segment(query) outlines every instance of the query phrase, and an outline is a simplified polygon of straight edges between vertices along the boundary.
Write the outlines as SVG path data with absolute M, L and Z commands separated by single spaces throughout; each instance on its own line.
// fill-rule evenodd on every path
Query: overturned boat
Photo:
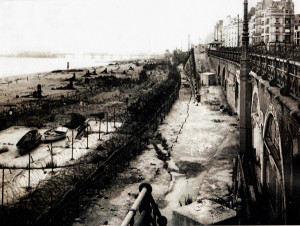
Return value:
M 75 137 L 75 139 L 81 139 L 82 136 L 85 136 L 92 131 L 92 129 L 89 123 L 88 124 L 88 120 L 82 124 L 76 129 L 77 133 Z
M 68 128 L 64 127 L 57 127 L 59 128 L 47 130 L 44 134 L 44 139 L 45 143 L 53 142 L 64 139 L 65 137 L 66 139 L 66 133 L 67 135 Z
M 42 135 L 41 137 L 41 135 L 37 129 L 33 129 L 28 132 L 20 139 L 16 145 L 20 155 L 24 155 L 25 154 L 34 148 L 40 143 Z

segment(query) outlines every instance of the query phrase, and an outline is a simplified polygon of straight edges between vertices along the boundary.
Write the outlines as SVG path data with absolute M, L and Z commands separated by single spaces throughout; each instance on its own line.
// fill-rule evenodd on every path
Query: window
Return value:
M 295 29 L 296 30 L 298 30 L 298 26 L 296 24 Z
M 287 13 L 289 13 L 289 10 L 284 11 Z
M 287 42 L 291 42 L 289 41 L 291 40 L 289 35 L 286 35 L 285 37 L 285 41 Z
M 279 35 L 276 35 L 276 41 L 279 41 Z
M 266 43 L 269 42 L 269 36 L 267 34 L 265 41 Z
M 276 31 L 279 31 L 279 27 L 276 27 Z
M 276 18 L 276 23 L 279 23 L 279 18 Z

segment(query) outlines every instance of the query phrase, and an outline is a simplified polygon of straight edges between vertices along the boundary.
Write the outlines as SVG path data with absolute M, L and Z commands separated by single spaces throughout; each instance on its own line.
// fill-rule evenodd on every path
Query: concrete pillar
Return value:
M 251 147 L 252 144 L 251 139 L 251 99 L 252 93 L 250 75 L 249 76 L 250 70 L 250 62 L 248 50 L 249 41 L 248 24 L 248 1 L 244 0 L 244 21 L 243 26 L 242 47 L 242 51 L 240 63 L 241 64 L 240 77 L 240 97 L 239 101 L 240 113 L 240 155 L 250 155 Z

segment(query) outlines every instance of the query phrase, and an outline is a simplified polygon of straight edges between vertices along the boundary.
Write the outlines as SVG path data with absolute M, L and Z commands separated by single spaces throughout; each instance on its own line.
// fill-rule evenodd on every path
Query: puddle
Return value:
M 205 167 L 201 164 L 197 162 L 182 161 L 178 161 L 176 164 L 176 165 L 179 169 L 179 172 L 186 175 L 187 178 L 191 178 L 196 177 L 202 172 L 205 170 Z

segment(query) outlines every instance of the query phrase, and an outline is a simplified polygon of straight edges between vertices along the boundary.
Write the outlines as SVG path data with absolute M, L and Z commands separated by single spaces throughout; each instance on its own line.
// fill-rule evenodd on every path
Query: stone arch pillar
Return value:
M 219 85 L 221 85 L 221 74 L 220 76 L 221 71 L 220 64 L 218 64 L 217 75 L 218 86 Z
M 283 160 L 283 156 L 279 124 L 277 118 L 276 112 L 269 111 L 265 120 L 264 127 L 263 135 L 264 139 L 264 161 L 262 169 L 263 175 L 263 185 L 266 191 L 266 195 L 270 201 L 270 205 L 269 210 L 270 219 L 275 223 L 281 223 L 285 222 L 286 203 L 285 180 L 284 181 L 285 175 Z
M 222 74 L 222 85 L 225 91 L 226 91 L 226 67 L 223 67 Z
M 251 109 L 251 113 L 252 137 L 253 155 L 255 158 L 256 163 L 261 173 L 257 176 L 261 184 L 263 183 L 262 177 L 263 178 L 262 168 L 263 162 L 263 152 L 264 148 L 263 143 L 263 133 L 264 115 L 260 108 L 260 102 L 259 97 L 258 90 L 257 86 L 254 86 L 253 91 Z

